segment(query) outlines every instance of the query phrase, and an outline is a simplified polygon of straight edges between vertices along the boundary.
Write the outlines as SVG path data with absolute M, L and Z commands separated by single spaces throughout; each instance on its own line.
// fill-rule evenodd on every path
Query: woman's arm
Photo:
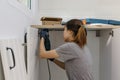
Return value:
M 64 62 L 62 62 L 56 59 L 55 58 L 53 62 L 60 67 L 60 68 L 65 69 L 65 65 Z
M 40 51 L 39 56 L 42 58 L 56 58 L 60 56 L 55 52 L 57 51 L 54 50 L 46 51 L 45 49 L 44 42 L 44 38 L 41 38 L 40 43 Z
M 41 38 L 40 43 L 40 51 L 39 55 L 41 58 L 56 58 L 60 56 L 55 52 L 57 51 L 54 50 L 46 51 L 45 49 L 44 42 L 44 38 Z M 62 62 L 56 59 L 54 59 L 54 61 L 53 62 L 60 67 L 60 68 L 65 69 L 65 65 L 64 62 Z

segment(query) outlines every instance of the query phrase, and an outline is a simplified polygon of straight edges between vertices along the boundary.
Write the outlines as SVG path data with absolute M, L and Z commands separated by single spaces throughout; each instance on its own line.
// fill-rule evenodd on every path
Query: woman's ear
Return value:
M 74 35 L 73 31 L 69 30 L 69 34 L 72 36 L 74 36 Z
M 70 32 L 69 30 L 70 34 L 74 35 L 73 34 L 73 31 L 70 30 Z

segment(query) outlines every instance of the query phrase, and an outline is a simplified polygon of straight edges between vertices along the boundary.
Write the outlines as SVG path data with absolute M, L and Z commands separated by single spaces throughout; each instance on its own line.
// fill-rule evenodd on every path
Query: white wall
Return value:
M 17 0 L 10 0 L 12 1 L 8 0 L 1 0 L 0 3 L 0 38 L 11 38 L 11 37 L 15 38 L 19 38 L 23 39 L 26 28 L 27 27 L 28 27 L 32 24 L 33 24 L 37 23 L 36 18 L 36 17 L 38 13 L 37 13 L 34 11 L 39 8 L 36 7 L 37 3 L 35 6 L 35 0 L 34 3 L 31 5 L 33 6 L 31 11 L 28 9 L 23 5 L 19 3 L 17 3 Z
M 120 12 L 119 9 L 120 7 L 119 2 L 120 4 L 120 0 L 98 0 L 98 4 L 99 2 L 97 9 L 98 7 L 97 12 L 97 18 L 101 18 L 106 19 L 104 18 L 108 19 L 111 19 L 120 20 L 120 14 L 119 16 Z
M 50 0 L 52 1 L 46 0 L 39 0 L 39 4 L 40 2 L 39 6 L 40 10 L 39 8 L 40 12 L 40 17 L 45 16 L 61 17 L 64 19 L 62 20 L 67 20 L 71 18 L 78 18 L 82 19 L 81 18 L 91 17 L 95 17 L 97 16 L 96 12 L 97 14 L 96 10 L 97 11 L 98 0 Z

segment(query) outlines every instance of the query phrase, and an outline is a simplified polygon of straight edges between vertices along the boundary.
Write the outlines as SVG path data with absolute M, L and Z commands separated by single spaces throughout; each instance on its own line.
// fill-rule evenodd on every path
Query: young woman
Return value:
M 68 21 L 65 26 L 64 29 L 64 40 L 66 43 L 53 50 L 46 51 L 45 49 L 44 42 L 44 38 L 41 38 L 40 43 L 40 57 L 43 58 L 47 58 L 49 59 L 54 58 L 53 62 L 59 66 L 60 67 L 66 70 L 67 75 L 69 80 L 94 80 L 92 74 L 91 68 L 92 66 L 92 62 L 91 55 L 86 45 L 87 43 L 87 32 L 84 26 L 83 25 L 82 21 L 81 21 L 77 19 L 73 19 L 69 21 Z

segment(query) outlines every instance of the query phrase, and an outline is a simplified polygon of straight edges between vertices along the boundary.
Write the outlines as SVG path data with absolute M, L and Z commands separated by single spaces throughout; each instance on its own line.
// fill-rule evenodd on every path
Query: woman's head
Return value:
M 73 19 L 69 21 L 68 21 L 65 26 L 64 31 L 64 40 L 67 42 L 72 42 L 70 41 L 77 43 L 81 48 L 84 47 L 84 46 L 87 42 L 87 32 L 84 26 L 83 25 L 82 21 L 77 19 Z

